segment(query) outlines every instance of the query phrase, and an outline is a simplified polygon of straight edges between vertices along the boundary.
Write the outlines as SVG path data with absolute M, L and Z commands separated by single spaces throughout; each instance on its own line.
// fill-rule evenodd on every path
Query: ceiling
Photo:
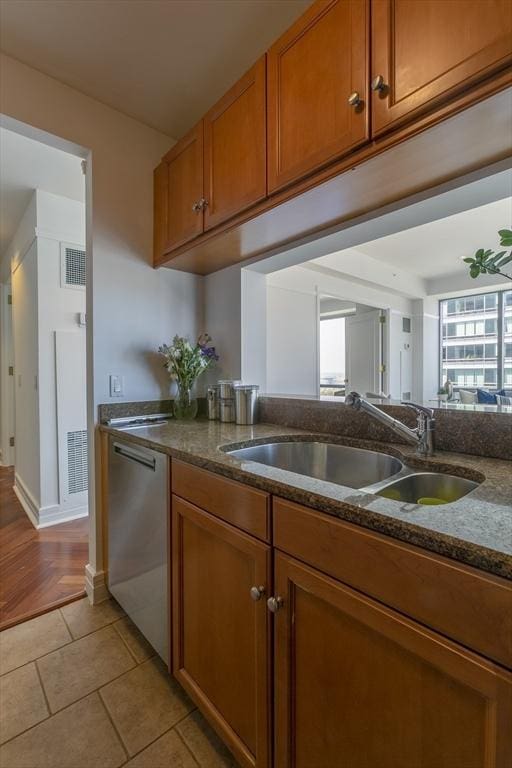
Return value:
M 0 47 L 5 53 L 174 138 L 179 139 L 266 50 L 270 45 L 310 4 L 310 0 L 0 0 Z
M 499 241 L 498 230 L 512 227 L 512 197 L 504 199 L 433 221 L 362 244 L 353 249 L 387 264 L 406 270 L 426 279 L 467 271 L 467 267 L 461 259 L 473 255 L 479 247 L 498 249 Z
M 34 189 L 38 188 L 84 202 L 85 186 L 79 158 L 26 137 L 0 127 L 0 256 L 10 243 Z

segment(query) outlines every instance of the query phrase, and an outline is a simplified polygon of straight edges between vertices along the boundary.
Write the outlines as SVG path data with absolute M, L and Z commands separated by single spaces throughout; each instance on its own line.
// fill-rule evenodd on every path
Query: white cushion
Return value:
M 468 390 L 460 389 L 459 392 L 460 400 L 462 404 L 477 404 L 477 393 Z
M 496 395 L 498 405 L 507 406 L 512 406 L 512 397 L 505 396 L 501 395 Z

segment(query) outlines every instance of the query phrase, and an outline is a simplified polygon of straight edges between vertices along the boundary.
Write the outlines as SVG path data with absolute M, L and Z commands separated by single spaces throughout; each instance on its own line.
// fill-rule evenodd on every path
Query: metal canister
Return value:
M 251 425 L 257 422 L 257 410 L 259 385 L 235 385 L 234 389 L 235 395 L 235 415 L 236 423 L 240 425 Z
M 238 380 L 219 380 L 218 384 L 220 389 L 220 399 L 234 399 L 234 387 L 242 383 Z
M 207 393 L 208 417 L 211 420 L 220 420 L 220 385 L 217 384 L 215 385 L 208 386 Z
M 219 400 L 220 410 L 220 421 L 224 423 L 229 423 L 235 421 L 235 400 L 232 398 L 222 398 Z

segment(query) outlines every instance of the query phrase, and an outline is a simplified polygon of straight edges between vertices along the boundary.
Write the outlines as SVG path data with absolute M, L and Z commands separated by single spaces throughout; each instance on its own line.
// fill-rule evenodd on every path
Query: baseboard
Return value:
M 39 509 L 33 497 L 21 480 L 18 474 L 15 473 L 15 480 L 13 488 L 15 494 L 33 526 L 37 529 L 39 525 Z
M 106 582 L 106 573 L 103 571 L 96 572 L 90 564 L 87 564 L 85 568 L 85 587 L 87 595 L 91 604 L 98 604 L 110 598 Z
M 72 521 L 84 517 L 88 516 L 88 506 L 82 506 L 70 509 L 63 508 L 56 505 L 48 507 L 44 507 L 39 510 L 39 522 L 36 528 L 40 529 L 61 523 Z
M 14 491 L 30 521 L 36 529 L 40 529 L 88 516 L 88 509 L 87 504 L 72 508 L 63 508 L 57 505 L 39 508 L 33 496 L 28 490 L 17 473 L 15 477 Z

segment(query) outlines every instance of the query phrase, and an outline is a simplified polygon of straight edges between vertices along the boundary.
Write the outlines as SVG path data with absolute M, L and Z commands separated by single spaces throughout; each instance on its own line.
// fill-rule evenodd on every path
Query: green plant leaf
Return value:
M 475 259 L 477 262 L 481 262 L 484 256 L 484 250 L 481 248 L 477 250 L 477 251 L 475 254 Z
M 500 261 L 497 265 L 499 268 L 500 269 L 505 265 L 511 262 L 512 260 L 512 253 L 510 253 L 510 254 Z
M 504 230 L 499 230 L 498 234 L 499 234 L 501 239 L 501 243 L 499 243 L 503 246 L 512 246 L 512 231 L 507 229 L 502 229 Z
M 476 278 L 479 276 L 480 272 L 480 268 L 477 264 L 473 264 L 470 268 L 470 275 L 472 278 Z
M 466 263 L 471 264 L 475 263 L 475 259 L 471 257 L 468 257 L 463 259 L 463 261 Z

